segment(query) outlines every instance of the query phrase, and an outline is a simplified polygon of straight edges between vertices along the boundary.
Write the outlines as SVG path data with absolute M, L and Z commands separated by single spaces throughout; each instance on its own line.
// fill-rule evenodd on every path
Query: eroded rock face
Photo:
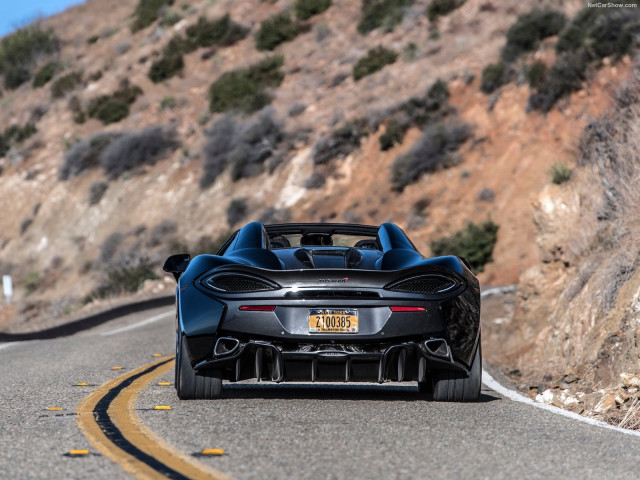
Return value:
M 491 360 L 508 370 L 518 372 L 517 383 L 528 385 L 532 395 L 539 384 L 550 385 L 543 391 L 538 392 L 537 401 L 562 407 L 600 418 L 619 421 L 640 402 L 637 397 L 640 386 L 640 250 L 640 216 L 636 213 L 640 195 L 640 150 L 636 133 L 640 120 L 636 107 L 618 101 L 612 112 L 593 123 L 606 124 L 606 129 L 590 125 L 583 135 L 577 168 L 570 182 L 560 185 L 547 185 L 532 204 L 537 239 L 542 261 L 521 275 L 514 318 L 506 324 L 504 351 Z

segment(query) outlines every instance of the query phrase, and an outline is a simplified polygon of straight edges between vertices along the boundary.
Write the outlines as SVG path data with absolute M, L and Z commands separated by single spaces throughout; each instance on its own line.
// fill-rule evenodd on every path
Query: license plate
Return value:
M 358 313 L 356 309 L 309 309 L 309 314 L 308 318 L 309 324 L 309 333 L 342 333 L 347 334 L 358 333 Z

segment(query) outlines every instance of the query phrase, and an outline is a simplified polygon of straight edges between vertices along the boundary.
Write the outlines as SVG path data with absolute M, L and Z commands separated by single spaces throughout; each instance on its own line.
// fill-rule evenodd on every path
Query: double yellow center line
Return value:
M 200 478 L 219 480 L 227 480 L 227 476 L 214 470 L 190 457 L 177 451 L 142 425 L 135 412 L 135 403 L 140 392 L 157 377 L 167 372 L 174 367 L 173 356 L 167 356 L 108 382 L 97 388 L 81 402 L 77 409 L 77 423 L 91 444 L 104 455 L 112 460 L 127 472 L 140 479 L 154 479 L 169 478 L 178 480 Z

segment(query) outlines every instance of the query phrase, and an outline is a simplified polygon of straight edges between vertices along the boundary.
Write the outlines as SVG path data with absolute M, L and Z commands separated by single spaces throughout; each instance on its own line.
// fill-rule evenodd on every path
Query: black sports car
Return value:
M 481 388 L 480 301 L 479 284 L 465 259 L 453 256 L 425 259 L 399 227 L 390 223 L 374 226 L 323 223 L 263 225 L 254 221 L 235 232 L 215 255 L 173 255 L 165 261 L 164 270 L 173 274 L 177 281 L 177 308 L 175 384 L 179 398 L 220 398 L 223 380 L 234 381 L 249 379 L 273 381 L 352 382 L 417 381 L 419 390 L 440 401 L 477 401 Z

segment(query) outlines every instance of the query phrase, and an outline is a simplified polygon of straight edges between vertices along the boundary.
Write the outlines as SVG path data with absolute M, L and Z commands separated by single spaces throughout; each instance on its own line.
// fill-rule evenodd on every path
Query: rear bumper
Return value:
M 413 336 L 434 336 L 446 328 L 437 305 L 427 305 L 425 311 L 417 312 L 391 312 L 389 306 L 358 305 L 356 302 L 346 303 L 333 302 L 324 304 L 318 302 L 308 305 L 277 306 L 273 312 L 243 312 L 239 310 L 240 303 L 229 302 L 226 317 L 220 323 L 218 332 L 219 336 L 237 336 L 241 338 L 277 341 L 314 343 L 332 340 L 341 343 L 356 342 L 361 343 L 366 342 L 397 341 Z M 309 309 L 314 307 L 319 308 L 346 308 L 358 311 L 359 319 L 359 329 L 357 334 L 325 334 L 309 333 Z
M 194 365 L 195 370 L 214 368 L 220 369 L 224 378 L 231 381 L 251 379 L 279 382 L 286 381 L 362 382 L 409 381 L 425 381 L 431 370 L 452 370 L 467 374 L 467 368 L 454 360 L 449 347 L 445 339 L 437 338 L 416 342 L 405 342 L 367 349 L 357 345 L 343 345 L 339 348 L 320 348 L 309 352 L 309 345 L 296 349 L 291 349 L 266 341 L 252 341 L 242 342 L 232 337 L 225 337 L 225 341 L 232 347 L 227 352 L 225 348 L 216 348 L 212 357 Z

